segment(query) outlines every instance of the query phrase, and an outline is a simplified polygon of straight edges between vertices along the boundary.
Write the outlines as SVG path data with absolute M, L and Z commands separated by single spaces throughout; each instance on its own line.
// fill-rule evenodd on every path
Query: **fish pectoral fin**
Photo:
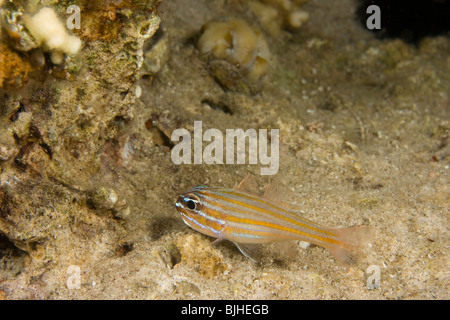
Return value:
M 224 240 L 223 237 L 220 237 L 218 238 L 211 243 L 211 245 L 216 245 Z
M 212 245 L 216 245 L 224 240 L 225 240 L 224 236 L 223 236 L 226 230 L 226 225 L 224 224 L 221 229 L 219 233 L 219 237 L 210 244 Z
M 249 244 L 233 242 L 243 255 L 251 260 L 256 263 L 259 263 L 261 256 L 259 249 L 259 245 L 255 244 Z

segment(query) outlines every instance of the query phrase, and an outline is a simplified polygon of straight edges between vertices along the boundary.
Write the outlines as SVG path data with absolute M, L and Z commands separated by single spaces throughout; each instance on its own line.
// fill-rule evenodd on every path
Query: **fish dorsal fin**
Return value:
M 264 194 L 264 198 L 268 200 L 279 201 L 284 199 L 286 195 L 286 190 L 287 188 L 281 184 L 281 179 L 279 175 L 277 175 L 268 185 Z
M 203 184 L 202 185 L 198 185 L 193 188 L 194 189 L 202 189 L 207 188 L 210 186 Z
M 238 184 L 240 185 L 235 186 L 234 189 L 239 191 L 248 193 L 256 195 L 258 195 L 259 191 L 258 185 L 255 178 L 250 174 L 249 174 Z
M 277 204 L 282 207 L 295 213 L 300 211 L 303 209 L 296 202 L 296 197 L 297 197 L 294 193 L 281 183 L 281 175 L 278 174 L 267 187 L 263 198 Z M 260 196 L 258 184 L 254 176 L 248 174 L 239 184 L 234 187 L 235 190 L 255 195 Z
M 281 182 L 281 178 L 278 174 L 271 182 L 267 187 L 263 197 L 266 199 L 279 205 L 290 211 L 301 211 L 302 208 L 297 204 L 296 199 L 298 196 L 284 185 Z
M 255 244 L 241 243 L 233 242 L 243 255 L 251 260 L 256 263 L 259 263 L 261 257 L 259 249 L 259 245 Z

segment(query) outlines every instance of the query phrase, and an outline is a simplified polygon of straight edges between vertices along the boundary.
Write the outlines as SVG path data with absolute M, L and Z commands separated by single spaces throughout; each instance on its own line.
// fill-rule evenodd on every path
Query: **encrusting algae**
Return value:
M 4 44 L 0 44 L 0 87 L 11 87 L 18 88 L 23 86 L 26 82 L 28 78 L 28 74 L 31 70 L 31 66 L 26 60 L 22 59 L 19 54 L 11 50 Z
M 138 25 L 132 27 L 137 29 L 142 36 L 146 36 L 147 32 L 153 30 L 152 25 L 153 21 L 144 19 L 141 25 L 141 21 L 145 14 L 155 13 L 152 18 L 157 20 L 156 9 L 162 0 L 146 1 L 139 1 L 123 0 L 119 1 L 111 0 L 80 0 L 78 4 L 84 13 L 82 26 L 77 32 L 81 38 L 90 41 L 96 41 L 111 42 L 115 40 L 125 29 L 129 29 L 131 20 L 133 24 L 139 21 Z

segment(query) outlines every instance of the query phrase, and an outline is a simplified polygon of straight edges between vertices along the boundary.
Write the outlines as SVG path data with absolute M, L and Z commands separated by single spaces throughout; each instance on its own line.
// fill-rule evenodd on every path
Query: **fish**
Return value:
M 355 226 L 347 228 L 327 228 L 305 218 L 293 210 L 280 199 L 281 189 L 275 184 L 270 184 L 262 198 L 256 192 L 256 182 L 252 176 L 248 175 L 238 186 L 231 189 L 201 185 L 197 186 L 178 196 L 175 206 L 185 223 L 193 229 L 203 234 L 216 238 L 213 244 L 226 240 L 233 242 L 243 255 L 255 262 L 259 261 L 257 245 L 265 243 L 296 240 L 311 243 L 326 248 L 340 262 L 345 266 L 349 267 L 357 263 L 361 247 L 375 235 L 375 228 L 368 226 Z

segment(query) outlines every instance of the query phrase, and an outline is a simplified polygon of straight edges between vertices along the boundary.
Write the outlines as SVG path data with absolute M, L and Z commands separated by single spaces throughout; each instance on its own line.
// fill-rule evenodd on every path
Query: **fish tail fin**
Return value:
M 355 226 L 350 228 L 330 229 L 336 236 L 336 238 L 339 242 L 328 247 L 328 249 L 336 259 L 348 268 L 349 267 L 356 264 L 358 261 L 359 254 L 361 250 L 363 245 L 375 237 L 376 233 L 376 229 L 374 227 L 362 226 Z

